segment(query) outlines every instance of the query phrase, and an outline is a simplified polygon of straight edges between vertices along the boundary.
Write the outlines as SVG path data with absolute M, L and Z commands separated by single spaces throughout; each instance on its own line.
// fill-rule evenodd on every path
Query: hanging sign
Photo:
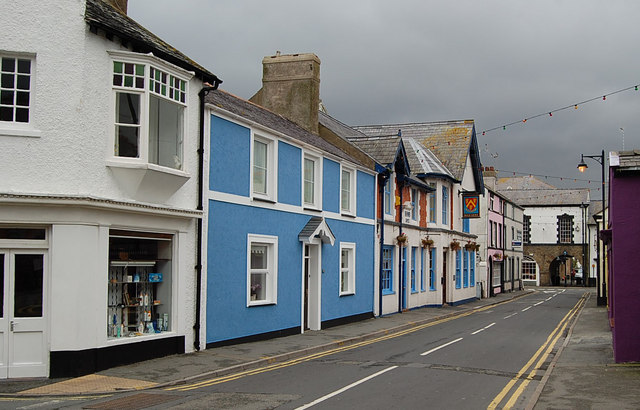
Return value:
M 480 203 L 479 194 L 463 194 L 463 207 L 462 218 L 480 218 Z

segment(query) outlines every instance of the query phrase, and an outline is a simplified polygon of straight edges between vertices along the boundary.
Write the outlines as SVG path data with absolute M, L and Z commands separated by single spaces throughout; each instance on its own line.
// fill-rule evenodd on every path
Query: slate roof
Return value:
M 355 129 L 371 137 L 382 135 L 397 134 L 399 129 L 404 137 L 414 138 L 433 153 L 450 172 L 456 180 L 461 181 L 464 173 L 467 158 L 474 134 L 474 120 L 460 120 L 458 121 L 449 121 L 382 125 L 360 126 L 354 126 Z
M 209 93 L 205 98 L 206 103 L 208 103 L 246 119 L 310 145 L 335 156 L 366 168 L 371 169 L 369 165 L 364 163 L 317 135 L 311 133 L 284 117 L 248 101 L 235 96 L 222 90 L 218 89 Z
M 152 33 L 125 14 L 116 9 L 102 0 L 86 0 L 85 20 L 93 30 L 102 29 L 110 35 L 115 35 L 125 44 L 137 52 L 144 53 L 152 53 L 156 56 L 189 71 L 194 71 L 203 81 L 213 84 L 223 82 L 218 77 Z
M 395 163 L 397 152 L 398 154 L 399 145 L 401 138 L 397 136 L 375 137 L 372 138 L 364 136 L 366 137 L 350 138 L 350 141 L 359 148 L 367 153 L 377 161 L 385 166 L 389 166 Z
M 618 169 L 624 169 L 628 171 L 636 171 L 640 170 L 640 150 L 635 150 L 631 151 L 622 151 L 618 153 L 619 163 Z
M 319 123 L 340 137 L 348 141 L 352 138 L 361 137 L 365 137 L 367 136 L 351 127 L 330 116 L 325 112 L 319 109 L 318 113 L 318 117 Z
M 532 206 L 551 206 L 570 205 L 574 206 L 584 204 L 588 204 L 590 201 L 588 189 L 562 189 L 555 188 L 551 189 L 539 189 L 499 190 L 499 193 L 503 195 L 511 201 L 523 207 Z
M 416 139 L 402 136 L 402 139 L 411 171 L 411 173 L 416 175 L 429 174 L 433 174 L 442 175 L 454 179 L 453 175 L 451 173 L 433 153 Z
M 508 177 L 498 178 L 496 182 L 496 189 L 499 191 L 512 189 L 512 190 L 535 189 L 556 189 L 558 188 L 533 176 L 516 176 L 512 177 Z

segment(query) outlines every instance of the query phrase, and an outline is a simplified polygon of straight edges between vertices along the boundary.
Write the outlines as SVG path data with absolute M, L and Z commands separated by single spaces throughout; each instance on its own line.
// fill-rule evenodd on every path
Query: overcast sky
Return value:
M 601 99 L 604 95 L 640 84 L 640 1 L 596 0 L 477 1 L 373 0 L 352 1 L 336 0 L 310 1 L 298 0 L 129 0 L 129 15 L 157 35 L 223 79 L 222 89 L 247 99 L 261 87 L 262 57 L 277 53 L 315 53 L 321 60 L 321 98 L 331 116 L 349 125 L 361 125 L 467 119 L 474 119 L 483 164 L 498 168 L 502 177 L 518 172 L 563 177 L 546 179 L 556 186 L 593 188 L 592 198 L 600 198 L 600 164 L 588 159 L 589 170 L 581 175 L 576 168 L 581 153 L 592 155 L 622 150 L 623 136 L 625 150 L 640 148 L 640 91 L 630 90 Z M 549 115 L 545 113 L 596 97 L 595 101 Z M 502 125 L 540 114 L 544 116 L 502 129 Z M 481 131 L 501 127 L 483 136 Z M 573 178 L 593 180 L 573 182 Z

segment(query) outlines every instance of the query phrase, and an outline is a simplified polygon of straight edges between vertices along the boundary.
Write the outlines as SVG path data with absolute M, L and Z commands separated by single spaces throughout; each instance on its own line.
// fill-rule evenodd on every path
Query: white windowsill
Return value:
M 182 177 L 187 179 L 191 177 L 190 174 L 183 171 L 166 167 L 160 166 L 155 164 L 138 162 L 122 161 L 115 159 L 111 159 L 106 161 L 106 165 L 110 167 L 115 167 L 132 169 L 141 170 L 150 170 L 173 175 L 175 176 Z
M 40 138 L 42 133 L 41 130 L 26 126 L 11 126 L 7 127 L 5 124 L 0 124 L 0 136 L 19 137 L 23 137 Z

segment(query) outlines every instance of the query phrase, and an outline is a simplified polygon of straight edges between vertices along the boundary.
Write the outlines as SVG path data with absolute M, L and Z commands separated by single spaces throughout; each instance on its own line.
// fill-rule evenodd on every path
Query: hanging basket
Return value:
M 435 242 L 431 239 L 427 237 L 422 239 L 422 246 L 425 248 L 429 248 L 433 247 L 434 243 Z
M 457 240 L 453 240 L 450 244 L 450 249 L 454 251 L 460 250 L 461 247 L 459 242 Z
M 465 249 L 469 251 L 475 251 L 478 245 L 474 242 L 467 242 L 469 243 L 465 244 Z
M 404 245 L 407 241 L 407 239 L 408 239 L 406 234 L 403 233 L 399 235 L 396 238 L 397 241 L 400 246 Z

